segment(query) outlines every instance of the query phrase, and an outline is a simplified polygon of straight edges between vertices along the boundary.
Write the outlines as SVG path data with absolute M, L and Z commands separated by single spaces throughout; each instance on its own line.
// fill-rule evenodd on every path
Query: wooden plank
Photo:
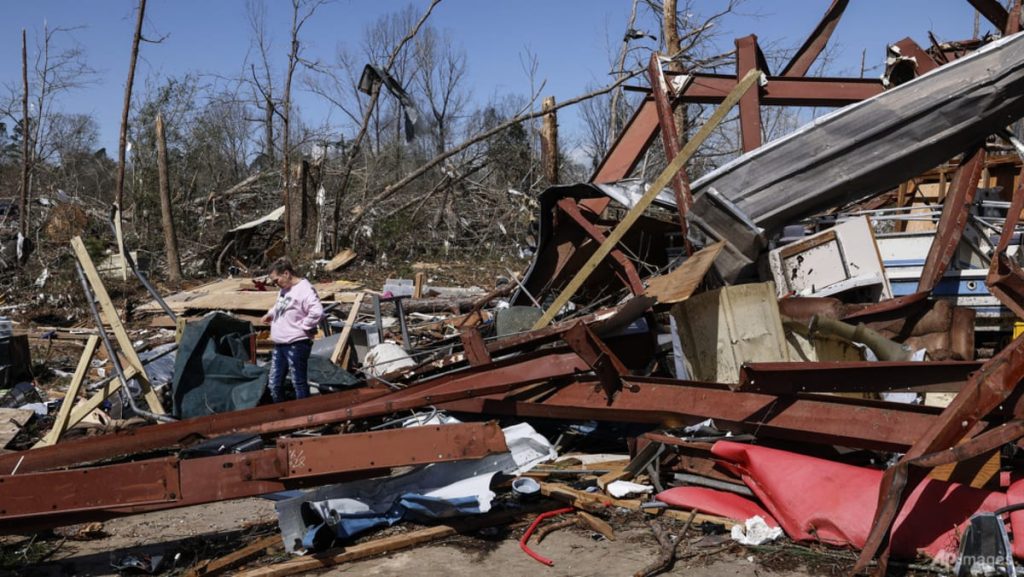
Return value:
M 664 170 L 637 203 L 628 212 L 615 228 L 599 246 L 570 282 L 562 289 L 558 296 L 544 314 L 533 326 L 533 330 L 537 330 L 548 325 L 579 289 L 596 268 L 603 261 L 651 204 L 660 192 L 669 185 L 673 178 L 717 127 L 725 118 L 731 109 L 750 88 L 754 86 L 761 76 L 761 71 L 754 69 L 748 72 L 719 105 L 709 119 Z
M 0 408 L 0 449 L 4 448 L 18 433 L 31 418 L 34 412 L 30 409 Z
M 346 547 L 339 553 L 326 552 L 322 554 L 295 558 L 281 563 L 237 573 L 235 577 L 284 577 L 304 572 L 308 572 L 402 549 L 490 526 L 502 525 L 513 521 L 528 510 L 521 511 L 507 511 L 476 518 L 468 518 L 456 524 L 434 526 L 406 533 Z
M 347 248 L 337 253 L 325 266 L 324 270 L 328 272 L 333 272 L 343 267 L 357 257 L 357 253 L 349 248 Z
M 337 343 L 331 354 L 330 359 L 331 363 L 337 364 L 342 355 L 342 352 L 346 349 L 353 326 L 358 316 L 361 303 L 365 293 L 358 293 L 358 294 L 350 310 L 344 327 Z
M 86 400 L 73 407 L 68 421 L 67 428 L 71 428 L 86 418 L 89 414 L 100 406 L 109 397 L 118 391 L 122 386 L 119 379 L 115 378 L 104 385 Z M 137 373 L 135 367 L 125 367 L 125 378 L 129 380 L 136 377 Z
M 649 279 L 645 294 L 663 304 L 674 304 L 688 299 L 695 291 L 725 245 L 725 241 L 720 241 L 701 250 L 691 256 L 681 265 L 672 272 Z
M 615 506 L 637 511 L 643 510 L 641 506 L 642 502 L 638 500 L 617 499 L 598 493 L 589 493 L 577 490 L 563 484 L 557 483 L 541 482 L 541 494 L 564 501 L 580 509 Z M 692 521 L 698 523 L 709 522 L 724 525 L 728 530 L 734 525 L 742 523 L 744 520 L 735 520 L 717 516 L 698 513 Z M 669 509 L 658 510 L 661 515 L 684 521 L 690 518 L 690 512 Z
M 594 531 L 600 534 L 608 540 L 611 541 L 615 541 L 616 537 L 613 528 L 605 521 L 591 514 L 584 511 L 577 511 L 577 516 Z
M 87 341 L 62 404 L 51 429 L 33 448 L 55 444 L 67 430 L 73 406 L 74 406 L 100 339 L 95 335 L 91 335 Z
M 166 413 L 157 394 L 152 388 L 142 362 L 135 350 L 131 340 L 110 298 L 80 237 L 74 237 L 71 242 L 72 246 L 90 284 L 99 302 L 118 344 L 130 367 L 134 368 L 144 396 L 151 410 L 158 415 Z
M 127 259 L 124 250 L 125 245 L 123 238 L 121 208 L 115 205 L 114 224 L 115 222 L 115 234 L 120 262 L 121 273 L 123 281 L 127 282 L 128 276 L 128 272 Z
M 222 557 L 201 563 L 185 572 L 184 577 L 212 577 L 225 572 L 263 551 L 271 547 L 283 545 L 281 534 L 275 534 L 264 538 Z

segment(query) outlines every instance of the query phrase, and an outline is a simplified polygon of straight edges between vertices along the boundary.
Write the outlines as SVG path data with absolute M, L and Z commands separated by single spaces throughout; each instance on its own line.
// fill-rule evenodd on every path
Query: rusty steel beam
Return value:
M 23 451 L 0 454 L 0 473 L 8 474 L 17 468 L 19 474 L 112 459 L 135 453 L 188 446 L 202 440 L 237 432 L 253 431 L 256 427 L 267 433 L 285 432 L 289 429 L 274 429 L 266 424 L 293 417 L 355 405 L 388 393 L 388 389 L 361 388 L 315 397 L 157 425 L 152 425 L 93 437 L 64 441 L 56 445 Z
M 444 403 L 441 407 L 452 411 L 517 417 L 643 423 L 672 427 L 691 424 L 710 418 L 722 429 L 784 440 L 890 451 L 904 451 L 920 438 L 920 431 L 937 423 L 940 410 L 930 407 L 820 395 L 783 396 L 732 391 L 725 385 L 652 378 L 623 377 L 623 388 L 609 405 L 598 380 L 578 378 L 535 402 L 520 401 L 501 394 Z
M 915 58 L 916 62 L 916 74 L 919 76 L 937 68 L 941 65 L 934 59 L 911 38 L 907 37 L 895 43 L 895 46 L 899 48 L 902 56 Z
M 805 106 L 838 107 L 858 102 L 877 95 L 884 91 L 880 80 L 853 78 L 789 78 L 781 77 L 768 77 L 768 83 L 759 89 L 761 104 L 776 106 Z M 590 181 L 596 183 L 611 183 L 625 178 L 633 171 L 656 136 L 659 128 L 659 118 L 654 100 L 649 94 L 640 104 L 601 162 Z M 719 104 L 736 85 L 736 76 L 717 75 L 697 73 L 681 94 L 676 97 L 674 104 L 685 102 L 712 104 Z M 673 76 L 673 72 L 664 72 L 668 76 Z
M 0 476 L 0 520 L 7 531 L 19 528 L 13 521 L 39 522 L 51 517 L 59 524 L 62 515 L 76 514 L 75 519 L 86 519 L 82 512 L 95 511 L 100 518 L 109 518 L 111 509 L 161 510 L 258 495 L 328 481 L 339 475 L 394 467 L 479 458 L 508 451 L 501 428 L 492 422 L 421 427 L 313 438 L 278 439 L 276 447 L 245 453 L 188 459 L 166 458 L 72 470 Z
M 487 366 L 475 367 L 435 378 L 354 406 L 268 423 L 267 427 L 278 429 L 293 429 L 316 426 L 356 419 L 389 415 L 399 411 L 411 410 L 459 399 L 506 392 L 526 385 L 569 376 L 581 372 L 590 372 L 590 368 L 577 354 L 557 349 L 548 349 L 537 353 L 521 356 Z
M 1021 22 L 1020 22 L 1022 6 L 1021 5 L 1021 0 L 1014 0 L 1010 11 L 1008 17 L 1006 26 L 1003 29 L 1003 34 L 1007 36 L 1019 32 L 1021 29 Z
M 833 0 L 822 19 L 788 63 L 780 75 L 786 77 L 802 77 L 806 75 L 814 62 L 826 46 L 833 32 L 847 7 L 849 0 Z
M 480 331 L 475 327 L 467 327 L 460 332 L 460 340 L 463 346 L 464 353 L 467 360 L 471 366 L 478 366 L 491 364 L 492 360 Z
M 948 193 L 944 201 L 936 235 L 930 248 L 917 288 L 918 292 L 930 292 L 939 282 L 947 270 L 960 242 L 964 228 L 969 218 L 969 211 L 979 184 L 986 156 L 983 144 L 979 144 L 963 154 L 963 159 L 955 174 Z
M 896 390 L 935 391 L 959 391 L 971 373 L 979 369 L 983 363 L 974 361 L 890 362 L 843 361 L 839 362 L 779 362 L 749 363 L 742 366 L 737 390 L 747 392 L 757 392 L 781 395 L 790 395 L 801 393 L 843 392 L 882 392 Z
M 766 85 L 760 88 L 760 96 L 762 105 L 783 106 L 809 106 L 838 107 L 861 101 L 880 94 L 883 90 L 880 80 L 853 78 L 824 78 L 814 77 L 798 78 L 768 77 Z M 677 101 L 713 104 L 720 103 L 736 84 L 735 76 L 704 74 L 693 74 L 693 79 L 679 97 Z
M 634 265 L 619 248 L 613 248 L 610 254 L 617 266 L 616 274 L 625 286 L 635 295 L 642 294 L 645 290 L 639 275 Z M 605 242 L 607 235 L 583 215 L 574 199 L 566 197 L 558 201 L 557 205 L 560 210 L 568 216 L 589 236 L 599 245 Z
M 762 142 L 762 125 L 760 109 L 761 105 L 760 94 L 760 87 L 756 87 L 744 93 L 739 103 L 739 112 L 742 152 L 749 152 L 761 146 Z M 759 60 L 763 59 L 755 34 L 735 40 L 736 52 L 736 70 L 737 78 L 741 78 L 752 70 L 758 69 Z M 767 68 L 759 68 L 763 71 L 767 74 Z
M 908 477 L 908 462 L 930 453 L 951 448 L 965 438 L 970 438 L 978 423 L 1016 391 L 1024 375 L 1024 336 L 1020 336 L 998 354 L 989 360 L 976 372 L 972 374 L 968 382 L 949 406 L 944 409 L 940 417 L 924 429 L 899 462 L 885 471 L 879 491 L 879 499 L 871 531 L 857 563 L 855 571 L 863 570 L 887 542 L 889 531 L 900 509 L 904 495 L 908 494 L 918 480 Z M 1022 411 L 1019 405 L 1014 412 Z
M 995 26 L 998 30 L 1003 31 L 1007 29 L 1009 18 L 1009 14 L 998 0 L 967 0 L 983 17 Z
M 644 152 L 655 138 L 659 125 L 659 119 L 654 101 L 649 95 L 639 105 L 623 129 L 617 136 L 589 181 L 596 183 L 609 183 L 624 179 L 630 175 L 642 158 Z
M 989 271 L 986 278 L 986 284 L 991 292 L 1006 306 L 1016 314 L 1019 318 L 1024 319 L 1024 270 L 1012 259 L 1007 256 L 1006 251 L 1013 236 L 1020 217 L 1020 213 L 1024 208 L 1024 168 L 1022 168 L 1017 186 L 1005 219 L 1000 239 L 991 259 Z
M 664 75 L 657 53 L 652 53 L 648 67 L 648 74 L 651 87 L 651 96 L 655 103 L 666 161 L 669 164 L 679 153 L 679 139 L 678 128 L 675 122 L 673 106 L 670 97 L 671 91 Z M 675 197 L 682 237 L 686 242 L 687 236 L 687 227 L 686 214 L 693 201 L 690 189 L 689 180 L 685 166 L 672 177 L 671 183 Z
M 591 367 L 601 383 L 609 405 L 613 402 L 614 397 L 622 388 L 622 376 L 628 374 L 627 368 L 597 335 L 584 322 L 577 322 L 562 336 L 570 348 L 585 362 Z

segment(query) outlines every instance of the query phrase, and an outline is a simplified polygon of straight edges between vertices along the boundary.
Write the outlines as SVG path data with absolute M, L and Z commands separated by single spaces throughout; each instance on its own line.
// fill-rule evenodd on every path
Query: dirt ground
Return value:
M 163 575 L 180 575 L 197 561 L 221 556 L 276 531 L 276 519 L 272 502 L 260 499 L 247 499 L 106 521 L 101 537 L 80 541 L 53 536 L 33 544 L 34 555 L 56 549 L 43 563 L 16 564 L 19 544 L 10 537 L 4 544 L 6 570 L 0 570 L 0 575 L 43 577 L 118 575 L 109 564 L 130 554 L 166 555 L 168 559 Z M 454 537 L 431 544 L 307 574 L 377 576 L 414 575 L 418 577 L 479 576 L 483 574 L 564 577 L 632 575 L 658 558 L 659 546 L 642 518 L 621 512 L 609 518 L 616 531 L 616 541 L 608 541 L 591 532 L 575 527 L 554 532 L 534 549 L 555 561 L 554 567 L 545 567 L 521 552 L 517 541 L 525 528 L 521 525 L 510 530 L 500 529 L 478 535 Z M 704 538 L 692 529 L 678 550 L 680 558 L 666 575 L 701 577 L 727 575 L 796 577 L 845 574 L 852 562 L 852 553 L 839 551 L 817 551 L 780 544 L 754 550 L 729 543 L 723 536 Z M 287 559 L 283 552 L 251 562 L 247 568 Z M 683 524 L 669 521 L 665 526 L 670 534 L 677 535 Z M 403 531 L 402 526 L 387 531 Z

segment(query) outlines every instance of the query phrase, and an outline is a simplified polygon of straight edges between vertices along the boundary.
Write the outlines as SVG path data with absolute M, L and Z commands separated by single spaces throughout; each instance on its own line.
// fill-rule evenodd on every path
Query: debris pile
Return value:
M 907 40 L 895 54 L 917 53 L 916 68 L 881 81 L 805 80 L 800 72 L 773 76 L 760 59 L 740 53 L 737 78 L 688 75 L 667 94 L 661 66 L 651 65 L 651 92 L 589 183 L 555 186 L 541 194 L 536 258 L 523 275 L 506 270 L 492 288 L 433 286 L 427 270 L 377 286 L 340 279 L 314 284 L 325 311 L 310 353 L 309 376 L 315 395 L 270 405 L 267 392 L 269 339 L 265 315 L 279 297 L 262 276 L 224 279 L 155 299 L 133 311 L 139 330 L 127 329 L 81 239 L 72 239 L 83 289 L 94 304 L 95 323 L 63 400 L 43 398 L 28 384 L 21 337 L 4 337 L 0 438 L 5 444 L 37 414 L 32 449 L 0 453 L 0 517 L 7 532 L 23 532 L 246 497 L 274 495 L 281 532 L 190 569 L 197 575 L 232 569 L 278 544 L 288 553 L 319 552 L 251 569 L 245 575 L 287 575 L 496 526 L 521 526 L 521 550 L 545 566 L 560 562 L 543 554 L 543 537 L 571 526 L 612 541 L 624 514 L 646 521 L 659 546 L 656 561 L 636 574 L 653 575 L 670 568 L 688 531 L 717 545 L 733 541 L 751 549 L 780 539 L 859 550 L 857 569 L 921 557 L 958 571 L 1012 575 L 1014 559 L 1024 559 L 1024 484 L 1018 444 L 1024 436 L 1018 385 L 1024 377 L 1024 265 L 1019 218 L 1024 206 L 1024 145 L 1005 128 L 1024 116 L 1024 37 L 1008 17 L 1006 35 L 953 58 L 940 46 L 926 52 Z M 626 179 L 658 129 L 674 136 L 673 103 L 717 101 L 716 113 L 680 147 L 670 145 L 667 168 L 648 185 Z M 737 103 L 748 154 L 690 184 L 681 168 Z M 752 134 L 760 106 L 810 104 L 848 105 L 764 147 Z M 268 254 L 259 226 L 280 219 L 276 213 L 230 231 L 218 252 Z M 69 433 L 101 413 L 110 426 L 79 439 Z M 341 276 L 356 254 L 345 250 L 327 264 L 327 273 Z M 429 526 L 379 537 L 390 527 L 410 522 Z M 756 39 L 736 46 L 756 55 Z

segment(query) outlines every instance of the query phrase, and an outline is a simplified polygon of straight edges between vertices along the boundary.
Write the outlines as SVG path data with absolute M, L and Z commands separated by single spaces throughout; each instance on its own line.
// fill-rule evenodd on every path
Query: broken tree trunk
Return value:
M 169 282 L 176 286 L 182 281 L 182 274 L 169 190 L 167 161 L 166 138 L 162 113 L 158 113 L 156 120 L 156 127 L 159 191 L 161 203 L 161 217 L 167 261 L 167 273 Z
M 29 136 L 31 132 L 29 127 L 28 104 L 28 95 L 29 89 L 27 67 L 27 49 L 26 32 L 23 28 L 22 33 L 22 77 L 23 83 L 22 106 L 22 145 L 21 188 L 18 207 L 19 229 L 22 238 L 27 237 L 27 227 L 28 221 L 27 204 L 29 181 Z
M 123 200 L 125 169 L 125 159 L 127 143 L 127 135 L 128 117 L 130 109 L 132 89 L 141 36 L 141 31 L 145 12 L 146 0 L 139 0 L 136 25 L 133 37 L 128 74 L 126 82 L 119 137 L 118 166 L 115 202 L 119 207 L 123 207 Z
M 545 176 L 550 186 L 559 184 L 559 158 L 557 124 L 557 113 L 555 109 L 555 97 L 548 97 L 543 100 L 542 111 L 544 112 L 541 139 L 542 159 Z

